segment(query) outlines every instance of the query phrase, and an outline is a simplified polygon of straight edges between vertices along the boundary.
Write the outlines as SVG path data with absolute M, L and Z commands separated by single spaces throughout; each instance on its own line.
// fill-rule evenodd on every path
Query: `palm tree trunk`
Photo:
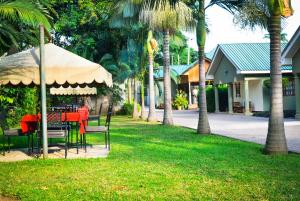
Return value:
M 155 100 L 154 83 L 153 66 L 153 55 L 149 54 L 149 110 L 148 119 L 146 119 L 150 122 L 154 122 L 157 121 L 156 117 L 155 104 Z
M 143 120 L 146 119 L 145 114 L 146 116 L 145 111 L 145 97 L 144 84 L 144 80 L 141 80 L 141 117 Z
M 133 115 L 133 119 L 138 119 L 139 117 L 138 106 L 138 102 L 137 97 L 138 99 L 137 90 L 137 81 L 135 77 L 133 81 L 134 81 L 134 102 Z
M 205 76 L 204 55 L 204 51 L 206 39 L 205 17 L 204 0 L 203 1 L 199 1 L 199 17 L 196 29 L 197 33 L 197 38 L 199 66 L 199 115 L 197 133 L 202 134 L 210 134 L 210 127 L 207 114 L 206 92 Z
M 164 72 L 164 113 L 163 124 L 166 125 L 173 125 L 173 121 L 171 97 L 171 87 L 170 68 L 170 61 L 169 42 L 169 31 L 167 28 L 164 32 L 163 45 L 163 52 Z
M 287 154 L 287 146 L 284 127 L 283 106 L 282 78 L 281 67 L 281 35 L 280 37 L 281 29 L 281 16 L 279 6 L 277 6 L 269 20 L 270 47 L 270 62 L 271 66 L 270 73 L 271 82 L 270 101 L 270 116 L 269 120 L 268 133 L 266 143 L 264 150 L 267 154 Z
M 131 88 L 132 88 L 131 78 L 128 78 L 127 82 L 128 94 L 128 103 L 131 103 L 132 99 L 132 92 Z

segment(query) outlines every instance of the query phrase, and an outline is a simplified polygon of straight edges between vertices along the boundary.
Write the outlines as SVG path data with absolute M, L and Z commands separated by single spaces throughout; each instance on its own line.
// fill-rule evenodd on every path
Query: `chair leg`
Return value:
M 8 153 L 10 153 L 10 145 L 11 141 L 9 136 L 7 137 L 8 145 Z
M 107 130 L 105 133 L 105 148 L 107 148 Z
M 84 142 L 85 154 L 87 152 L 87 148 L 86 139 L 86 134 L 83 134 Z
M 83 138 L 81 133 L 80 135 L 80 140 L 81 148 L 83 148 Z
M 68 133 L 66 137 L 65 135 L 65 160 L 67 158 L 67 154 L 68 144 Z
M 69 134 L 67 138 L 68 143 L 68 147 L 70 144 L 70 138 Z
M 28 151 L 28 155 L 30 155 L 30 135 L 31 134 L 27 133 L 27 139 Z
M 2 145 L 3 151 L 3 156 L 5 156 L 5 136 L 3 134 L 3 145 L 2 143 L 3 147 Z
M 38 159 L 41 155 L 41 136 L 37 136 L 38 140 L 37 138 L 37 142 L 38 146 L 37 144 L 38 148 L 38 154 L 37 152 Z
M 34 135 L 35 134 L 31 133 L 31 139 L 32 137 L 31 144 L 31 148 L 33 149 L 31 149 L 33 154 L 34 150 Z
M 110 150 L 110 133 L 111 132 L 107 131 L 108 137 L 108 150 Z
M 78 123 L 76 123 L 76 142 L 77 154 L 79 154 L 78 140 L 78 131 L 79 133 L 78 129 L 79 131 L 78 127 Z
M 71 123 L 71 145 L 73 142 L 73 128 L 72 130 L 73 126 L 73 123 Z

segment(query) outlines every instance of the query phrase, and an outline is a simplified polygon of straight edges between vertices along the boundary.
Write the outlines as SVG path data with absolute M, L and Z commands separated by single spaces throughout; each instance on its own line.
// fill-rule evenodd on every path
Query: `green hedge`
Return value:
M 228 89 L 226 85 L 219 85 L 218 89 L 219 95 L 219 107 L 220 111 L 224 111 L 223 112 L 227 111 L 228 105 L 228 93 L 227 91 Z M 214 112 L 215 110 L 215 100 L 214 89 L 212 85 L 207 85 L 206 90 L 207 108 L 208 112 Z
M 7 116 L 6 121 L 6 125 L 9 127 L 17 127 L 19 126 L 19 122 L 24 114 L 31 113 L 35 114 L 36 113 L 37 103 L 38 97 L 37 88 L 23 87 L 9 87 L 4 86 L 0 87 L 0 111 L 6 113 Z
M 133 114 L 134 104 L 135 103 L 126 103 L 128 102 L 124 103 L 124 104 L 121 109 L 118 113 L 120 115 L 131 115 Z M 141 111 L 141 107 L 139 103 L 138 105 L 138 109 L 139 113 Z

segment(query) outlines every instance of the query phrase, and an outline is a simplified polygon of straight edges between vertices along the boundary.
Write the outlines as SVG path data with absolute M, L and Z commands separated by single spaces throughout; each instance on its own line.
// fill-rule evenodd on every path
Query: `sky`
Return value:
M 219 44 L 230 43 L 240 43 L 247 42 L 245 43 L 256 42 L 269 42 L 269 39 L 264 39 L 264 35 L 268 33 L 266 30 L 261 30 L 260 28 L 256 28 L 254 31 L 250 30 L 242 30 L 239 26 L 233 23 L 233 16 L 229 13 L 223 9 L 217 6 L 213 6 L 206 10 L 207 19 L 210 31 L 210 32 L 207 36 L 205 52 L 209 52 Z M 299 0 L 292 0 L 292 6 L 294 10 L 294 15 L 290 17 L 286 20 L 286 26 L 283 32 L 288 34 L 287 37 L 289 39 L 291 38 L 299 26 L 300 24 L 300 5 Z M 195 33 L 184 33 L 188 38 L 188 42 L 189 46 L 197 50 L 196 38 Z

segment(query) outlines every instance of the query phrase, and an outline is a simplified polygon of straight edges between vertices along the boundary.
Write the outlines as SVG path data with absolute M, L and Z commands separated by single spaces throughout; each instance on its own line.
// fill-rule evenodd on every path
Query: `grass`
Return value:
M 9 163 L 0 163 L 0 195 L 13 196 L 23 200 L 300 200 L 300 157 L 296 154 L 290 154 L 286 156 L 268 156 L 261 154 L 262 147 L 258 145 L 213 135 L 197 135 L 193 130 L 179 127 L 166 127 L 156 124 L 151 124 L 140 121 L 133 121 L 126 117 L 113 117 L 111 133 L 112 149 L 107 159 L 86 159 L 66 160 L 62 159 L 48 160 L 37 160 Z M 93 138 L 93 143 L 100 140 Z

